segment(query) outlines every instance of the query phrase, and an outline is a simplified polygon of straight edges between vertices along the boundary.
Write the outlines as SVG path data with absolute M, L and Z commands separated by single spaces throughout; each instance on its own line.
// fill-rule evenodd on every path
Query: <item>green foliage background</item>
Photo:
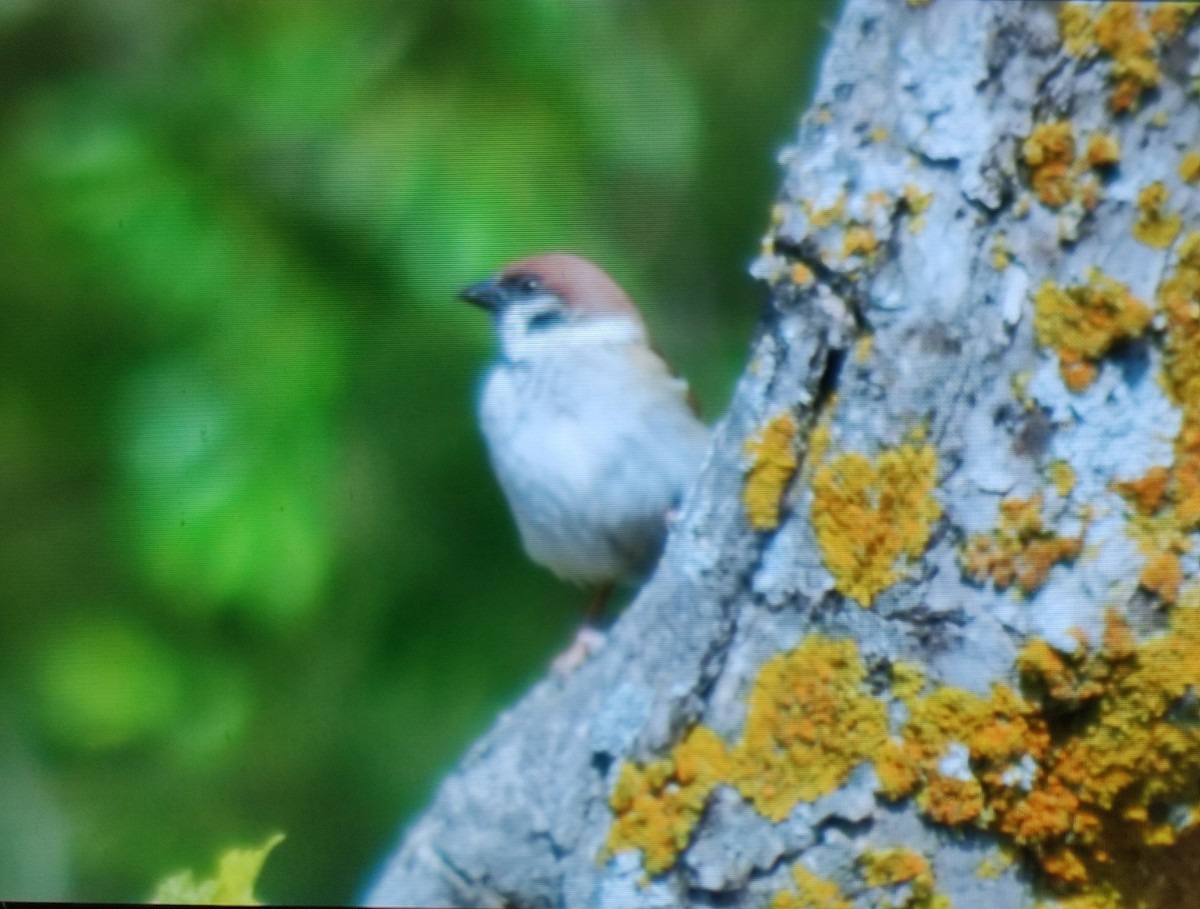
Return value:
M 524 560 L 471 417 L 477 378 L 491 347 L 484 318 L 452 298 L 456 289 L 510 259 L 555 247 L 580 251 L 606 264 L 647 309 L 653 332 L 717 416 L 740 369 L 761 293 L 746 276 L 779 176 L 773 153 L 794 131 L 832 4 L 821 0 L 567 3 L 562 0 L 0 0 L 0 807 L 0 897 L 142 900 L 173 869 L 209 866 L 221 850 L 284 829 L 289 837 L 268 862 L 258 891 L 273 902 L 349 901 L 454 759 L 568 642 L 585 598 Z

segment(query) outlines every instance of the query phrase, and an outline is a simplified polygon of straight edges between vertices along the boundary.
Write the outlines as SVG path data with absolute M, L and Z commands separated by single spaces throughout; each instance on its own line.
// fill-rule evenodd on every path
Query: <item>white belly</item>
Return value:
M 684 404 L 682 383 L 648 382 L 620 366 L 626 361 L 608 348 L 531 364 L 499 365 L 487 377 L 481 404 L 481 420 L 492 463 L 518 526 L 524 547 L 531 558 L 563 578 L 587 582 L 615 580 L 648 567 L 657 555 L 665 532 L 664 515 L 677 504 L 699 469 L 709 433 Z

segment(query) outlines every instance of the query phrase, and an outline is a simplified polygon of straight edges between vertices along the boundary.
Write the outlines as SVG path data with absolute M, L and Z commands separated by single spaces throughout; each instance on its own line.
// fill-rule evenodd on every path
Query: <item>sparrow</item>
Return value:
M 460 297 L 490 313 L 500 354 L 485 376 L 477 414 L 491 462 L 529 558 L 564 580 L 597 586 L 597 595 L 573 649 L 593 650 L 603 638 L 590 626 L 616 582 L 649 570 L 662 549 L 668 522 L 699 470 L 711 435 L 691 404 L 687 383 L 674 375 L 649 342 L 645 323 L 633 301 L 601 267 L 575 254 L 547 253 L 519 261 L 461 291 Z M 569 650 L 555 665 L 561 671 L 582 657 Z

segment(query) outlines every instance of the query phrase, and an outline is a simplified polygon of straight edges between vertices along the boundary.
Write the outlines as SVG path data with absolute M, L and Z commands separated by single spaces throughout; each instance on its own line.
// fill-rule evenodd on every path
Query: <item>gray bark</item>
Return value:
M 786 171 L 770 242 L 754 267 L 771 301 L 737 391 L 657 570 L 594 657 L 566 679 L 548 678 L 498 720 L 441 786 L 430 808 L 411 825 L 364 898 L 371 904 L 495 906 L 764 906 L 790 888 L 796 862 L 838 885 L 851 905 L 923 905 L 915 895 L 870 889 L 855 864 L 866 850 L 903 846 L 928 858 L 937 889 L 955 906 L 1030 907 L 1047 892 L 1026 855 L 989 877 L 976 874 L 980 860 L 1013 843 L 976 824 L 952 829 L 929 820 L 911 798 L 887 802 L 866 762 L 837 788 L 773 824 L 731 786 L 717 786 L 678 860 L 663 873 L 648 876 L 636 849 L 601 858 L 614 816 L 608 802 L 623 763 L 660 759 L 698 722 L 733 744 L 742 735 L 749 693 L 764 662 L 815 633 L 855 641 L 878 695 L 878 675 L 899 659 L 924 666 L 930 681 L 987 696 L 993 681 L 1017 685 L 1016 654 L 1032 636 L 1069 652 L 1079 631 L 1099 641 L 1108 607 L 1125 610 L 1143 637 L 1161 629 L 1136 581 L 1145 557 L 1128 535 L 1122 501 L 1109 486 L 1171 462 L 1180 413 L 1155 380 L 1163 359 L 1160 342 L 1136 341 L 1132 352 L 1098 358 L 1096 381 L 1077 393 L 1065 386 L 1057 356 L 1035 338 L 1032 294 L 1046 280 L 1075 285 L 1096 265 L 1149 303 L 1174 262 L 1173 251 L 1140 244 L 1131 233 L 1139 189 L 1161 178 L 1186 225 L 1200 210 L 1200 197 L 1178 177 L 1179 150 L 1200 140 L 1196 102 L 1187 95 L 1197 42 L 1195 23 L 1162 50 L 1163 83 L 1122 116 L 1111 113 L 1112 61 L 1099 54 L 1075 58 L 1063 49 L 1056 3 L 941 0 L 916 8 L 898 0 L 848 0 L 827 50 L 814 103 L 781 160 Z M 814 534 L 810 464 L 789 485 L 777 530 L 752 530 L 742 500 L 749 461 L 744 444 L 785 411 L 796 421 L 795 451 L 802 462 L 816 422 L 830 419 L 829 457 L 897 448 L 920 425 L 937 453 L 939 518 L 920 557 L 899 561 L 903 575 L 865 606 L 838 591 Z M 1044 493 L 1046 522 L 1064 537 L 1086 531 L 1087 556 L 1055 564 L 1043 586 L 1023 597 L 967 578 L 960 564 L 965 538 L 995 529 L 1000 498 Z M 1101 200 L 1093 212 L 1076 201 L 1056 208 L 1033 198 L 1021 145 L 1037 124 L 1069 118 L 1080 153 L 1089 131 L 1111 132 L 1125 149 L 1118 169 L 1099 178 Z M 845 256 L 848 223 L 870 228 L 879 250 Z M 1062 495 L 1049 488 L 1047 465 L 1059 459 L 1072 465 L 1076 485 Z M 898 202 L 910 185 L 931 200 L 919 223 L 913 206 Z M 828 226 L 811 216 L 845 196 L 844 215 Z M 991 261 L 1000 232 L 1012 253 L 1005 268 Z M 793 283 L 797 262 L 815 279 Z M 1014 378 L 1035 406 L 1018 403 Z M 1194 573 L 1195 557 L 1183 555 L 1184 575 Z M 856 343 L 867 334 L 873 342 L 863 357 Z

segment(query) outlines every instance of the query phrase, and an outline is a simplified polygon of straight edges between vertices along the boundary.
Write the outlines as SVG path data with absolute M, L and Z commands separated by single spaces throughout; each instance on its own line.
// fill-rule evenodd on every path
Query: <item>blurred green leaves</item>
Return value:
M 84 619 L 48 634 L 34 671 L 39 711 L 46 719 L 49 732 L 62 744 L 87 750 L 103 751 L 124 746 L 158 732 L 177 719 L 182 703 L 183 678 L 176 657 L 145 628 L 114 611 L 96 609 L 97 616 Z
M 491 343 L 483 318 L 454 301 L 455 290 L 509 260 L 552 248 L 575 249 L 606 264 L 644 305 L 654 335 L 717 414 L 739 369 L 758 303 L 746 273 L 776 185 L 774 154 L 798 115 L 827 2 L 590 3 L 555 0 L 211 0 L 81 0 L 68 4 L 0 1 L 0 515 L 0 731 L 0 765 L 31 768 L 0 783 L 0 805 L 35 790 L 55 848 L 33 863 L 0 838 L 0 897 L 58 897 L 69 879 L 76 899 L 140 899 L 149 883 L 274 825 L 290 830 L 289 846 L 262 869 L 268 893 L 288 902 L 350 902 L 405 818 L 427 801 L 438 775 L 568 640 L 585 598 L 525 560 L 484 455 L 473 416 L 474 391 Z M 21 866 L 20 894 L 7 892 L 5 870 Z

